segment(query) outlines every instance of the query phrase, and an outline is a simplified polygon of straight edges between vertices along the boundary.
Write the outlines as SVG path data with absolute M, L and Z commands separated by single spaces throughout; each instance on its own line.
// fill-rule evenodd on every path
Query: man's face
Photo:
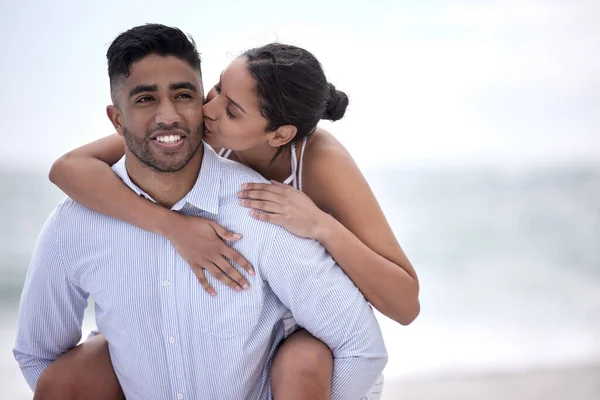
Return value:
M 117 105 L 108 107 L 109 117 L 120 135 L 124 137 L 129 152 L 146 165 L 160 172 L 176 172 L 186 166 L 200 146 L 203 134 L 203 115 L 202 111 L 203 95 L 199 72 L 193 69 L 188 63 L 172 56 L 149 55 L 130 66 L 130 75 L 122 80 L 114 93 Z

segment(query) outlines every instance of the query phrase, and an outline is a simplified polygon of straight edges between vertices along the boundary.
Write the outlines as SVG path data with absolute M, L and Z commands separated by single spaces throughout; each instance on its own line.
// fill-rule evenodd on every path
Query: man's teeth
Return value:
M 181 136 L 179 135 L 171 135 L 169 136 L 158 136 L 156 139 L 157 141 L 165 143 L 175 143 L 181 140 Z

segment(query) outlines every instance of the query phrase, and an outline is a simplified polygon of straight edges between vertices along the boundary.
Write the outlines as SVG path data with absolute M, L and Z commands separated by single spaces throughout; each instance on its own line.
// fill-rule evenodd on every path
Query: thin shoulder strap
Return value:
M 224 158 L 229 158 L 230 154 L 231 156 L 232 150 L 230 149 L 223 148 L 219 151 L 218 155 Z
M 292 172 L 290 176 L 282 183 L 287 184 L 291 184 L 294 188 L 302 191 L 302 178 L 303 160 L 305 149 L 307 143 L 308 137 L 305 137 L 302 144 L 299 161 L 296 153 L 296 149 L 295 142 L 292 142 L 291 149 L 291 168 Z
M 303 161 L 304 153 L 308 138 L 308 136 L 305 136 L 303 140 L 302 146 L 301 149 L 299 166 L 298 171 L 298 188 L 301 192 L 303 190 L 302 187 L 302 183 L 303 165 Z
M 282 183 L 287 184 L 292 184 L 293 187 L 297 189 L 296 170 L 297 172 L 297 162 L 296 151 L 295 142 L 292 142 L 291 147 L 291 168 L 292 172 L 290 176 Z

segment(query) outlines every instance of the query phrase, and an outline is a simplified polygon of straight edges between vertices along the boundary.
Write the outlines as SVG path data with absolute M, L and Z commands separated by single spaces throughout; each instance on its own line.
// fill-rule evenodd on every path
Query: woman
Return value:
M 231 63 L 221 76 L 220 82 L 211 90 L 204 106 L 205 140 L 223 155 L 252 168 L 271 180 L 272 184 L 251 183 L 239 189 L 240 206 L 246 207 L 255 218 L 280 225 L 296 235 L 319 240 L 374 307 L 390 318 L 404 325 L 411 323 L 419 313 L 419 285 L 415 271 L 394 236 L 372 192 L 350 155 L 331 134 L 316 126 L 320 119 L 338 120 L 343 117 L 348 103 L 347 96 L 327 82 L 320 64 L 311 53 L 294 46 L 270 44 L 246 52 Z M 165 236 L 194 270 L 206 291 L 218 295 L 205 278 L 205 270 L 240 292 L 250 286 L 244 276 L 225 261 L 225 256 L 252 274 L 252 266 L 223 242 L 241 239 L 212 221 L 198 217 L 186 217 L 138 197 L 117 178 L 109 167 L 123 156 L 123 143 L 119 136 L 113 135 L 63 155 L 52 167 L 50 179 L 72 198 L 88 207 Z M 327 385 L 331 380 L 332 353 L 321 342 L 297 326 L 290 316 L 285 322 L 287 336 L 274 358 L 271 371 L 272 389 L 275 398 L 298 398 L 300 388 L 294 387 L 294 372 L 300 367 L 315 374 L 315 381 Z M 154 101 L 150 96 L 139 101 Z M 377 398 L 372 392 L 365 398 Z

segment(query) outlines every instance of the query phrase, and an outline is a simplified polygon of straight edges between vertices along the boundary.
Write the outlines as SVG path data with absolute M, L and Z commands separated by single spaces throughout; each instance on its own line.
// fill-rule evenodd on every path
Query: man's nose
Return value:
M 158 125 L 165 125 L 169 126 L 178 124 L 182 119 L 173 103 L 169 101 L 163 101 L 158 106 L 155 118 L 155 123 Z

